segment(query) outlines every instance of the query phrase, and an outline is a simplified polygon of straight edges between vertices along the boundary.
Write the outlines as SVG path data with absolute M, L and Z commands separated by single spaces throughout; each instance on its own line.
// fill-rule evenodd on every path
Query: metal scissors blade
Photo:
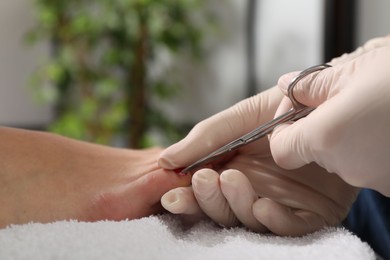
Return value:
M 293 94 L 293 90 L 296 84 L 303 78 L 314 72 L 322 70 L 331 66 L 327 64 L 321 64 L 309 68 L 299 73 L 291 82 L 288 87 L 288 97 L 290 98 L 293 107 L 289 111 L 282 115 L 276 118 L 261 125 L 252 131 L 238 138 L 216 150 L 187 167 L 181 171 L 182 174 L 186 174 L 194 171 L 201 168 L 206 165 L 227 154 L 239 148 L 255 141 L 263 137 L 272 132 L 274 128 L 281 124 L 288 122 L 295 121 L 304 117 L 311 113 L 315 108 L 308 107 L 298 102 L 295 98 Z

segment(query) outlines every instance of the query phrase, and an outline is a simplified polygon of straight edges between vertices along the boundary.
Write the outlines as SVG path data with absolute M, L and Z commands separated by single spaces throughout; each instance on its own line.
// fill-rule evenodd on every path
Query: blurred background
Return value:
M 242 99 L 273 86 L 281 74 L 321 63 L 341 54 L 352 50 L 371 38 L 385 35 L 390 32 L 390 18 L 387 13 L 390 8 L 390 1 L 384 0 L 244 0 L 176 0 L 120 0 L 116 1 L 100 0 L 2 0 L 0 7 L 0 125 L 52 131 L 75 138 L 111 145 L 137 148 L 155 145 L 168 145 L 184 136 L 194 124 L 232 105 Z

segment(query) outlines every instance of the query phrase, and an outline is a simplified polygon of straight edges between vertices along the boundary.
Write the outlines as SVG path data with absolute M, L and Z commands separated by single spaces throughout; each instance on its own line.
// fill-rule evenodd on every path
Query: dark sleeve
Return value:
M 363 241 L 367 242 L 378 255 L 384 259 L 390 259 L 390 198 L 386 197 L 375 191 L 367 189 L 363 189 L 360 193 L 349 214 L 345 222 L 345 227 L 360 237 Z

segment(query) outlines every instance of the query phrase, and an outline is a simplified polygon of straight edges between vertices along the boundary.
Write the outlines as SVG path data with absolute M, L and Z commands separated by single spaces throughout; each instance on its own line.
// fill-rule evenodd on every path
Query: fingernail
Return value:
M 160 155 L 158 161 L 158 165 L 163 168 L 166 169 L 180 169 L 178 165 L 177 167 L 173 161 L 171 161 L 169 154 L 165 151 L 163 151 Z
M 162 196 L 161 201 L 162 206 L 167 210 L 175 214 L 181 213 L 181 206 L 180 199 L 177 193 L 175 192 L 168 192 Z
M 236 183 L 237 181 L 237 175 L 235 170 L 227 170 L 223 172 L 220 177 L 220 180 L 227 183 Z
M 206 169 L 202 169 L 194 174 L 192 178 L 192 186 L 199 191 L 198 198 L 205 200 L 206 199 L 210 198 L 216 192 L 217 192 L 216 186 L 217 188 L 219 180 L 219 175 L 211 170 Z
M 170 146 L 161 152 L 159 158 L 158 163 L 160 167 L 167 169 L 175 169 L 179 168 L 183 166 L 176 163 L 174 159 L 181 151 L 184 146 L 183 147 L 182 141 L 184 140 L 182 140 L 177 143 Z
M 215 176 L 212 174 L 209 173 L 211 172 L 207 169 L 201 169 L 203 170 L 199 170 L 193 178 L 193 182 L 199 182 L 205 184 L 211 183 L 215 182 Z
M 180 200 L 179 199 L 176 193 L 177 192 L 169 192 L 165 194 L 164 194 L 162 198 L 166 204 L 173 204 Z

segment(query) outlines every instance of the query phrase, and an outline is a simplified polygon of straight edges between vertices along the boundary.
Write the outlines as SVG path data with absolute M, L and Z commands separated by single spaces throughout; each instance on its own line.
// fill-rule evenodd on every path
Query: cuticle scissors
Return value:
M 311 113 L 315 108 L 308 107 L 302 104 L 296 100 L 293 93 L 293 89 L 300 80 L 309 75 L 315 72 L 331 67 L 331 65 L 327 64 L 320 64 L 306 69 L 302 71 L 294 78 L 293 78 L 288 87 L 288 96 L 292 103 L 292 107 L 289 111 L 282 115 L 261 125 L 249 133 L 244 135 L 225 145 L 204 157 L 187 167 L 181 170 L 181 174 L 185 174 L 201 168 L 205 165 L 239 148 L 255 141 L 263 137 L 272 132 L 274 128 L 281 124 L 288 122 L 295 121 L 304 117 Z

